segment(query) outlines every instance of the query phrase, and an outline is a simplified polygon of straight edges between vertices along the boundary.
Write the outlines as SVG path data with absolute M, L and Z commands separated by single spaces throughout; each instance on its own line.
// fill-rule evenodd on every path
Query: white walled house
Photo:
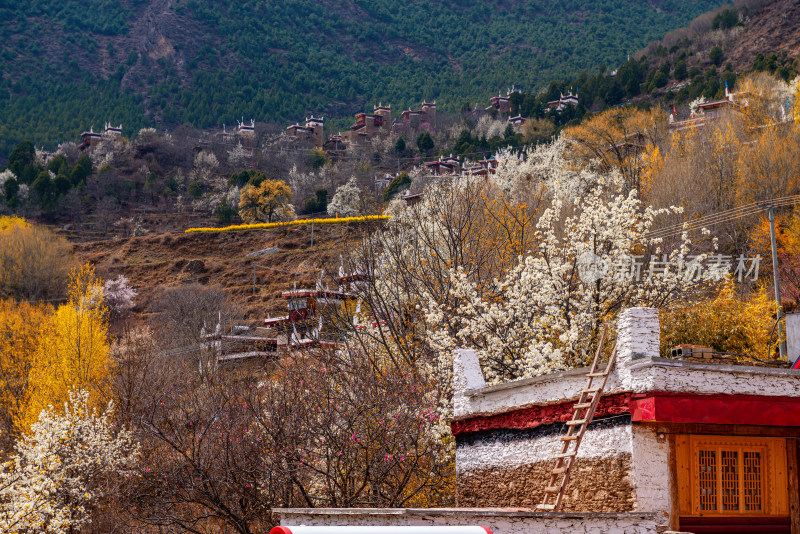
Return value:
M 586 369 L 577 369 L 486 387 L 476 356 L 470 351 L 456 351 L 454 374 L 454 416 L 450 426 L 456 439 L 457 509 L 302 509 L 280 510 L 282 525 L 483 525 L 497 534 L 524 533 L 652 533 L 670 531 L 702 533 L 720 532 L 800 534 L 800 496 L 798 472 L 798 440 L 800 436 L 800 371 L 776 367 L 659 358 L 659 323 L 656 309 L 632 308 L 621 313 L 617 330 L 617 361 L 575 459 L 559 512 L 536 512 L 562 444 L 559 436 L 567 431 L 564 423 L 572 419 L 575 401 L 586 383 Z

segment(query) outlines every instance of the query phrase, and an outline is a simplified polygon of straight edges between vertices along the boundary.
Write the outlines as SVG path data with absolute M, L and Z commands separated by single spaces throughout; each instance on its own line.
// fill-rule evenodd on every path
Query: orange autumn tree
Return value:
M 69 278 L 70 269 L 75 265 L 71 245 L 62 237 L 57 235 L 45 226 L 31 223 L 22 218 L 2 216 L 0 220 L 0 298 L 12 298 L 26 300 L 46 300 L 62 298 Z
M 645 111 L 623 106 L 605 111 L 576 126 L 565 129 L 565 135 L 574 143 L 571 155 L 582 165 L 599 164 L 602 170 L 618 169 L 624 178 L 627 189 L 640 189 L 642 165 L 640 156 L 648 146 L 659 144 L 666 135 L 666 115 L 662 110 L 656 109 Z
M 753 140 L 742 146 L 736 165 L 738 172 L 738 190 L 741 204 L 800 194 L 800 130 L 794 124 L 781 124 L 762 128 Z
M 284 181 L 265 179 L 258 185 L 250 185 L 241 192 L 239 206 L 239 214 L 246 223 L 259 222 L 271 222 L 275 220 L 286 220 L 294 217 L 294 208 L 291 203 L 292 197 L 292 191 Z
M 22 424 L 26 429 L 37 420 L 40 412 L 52 404 L 58 411 L 69 398 L 69 391 L 79 389 L 88 392 L 90 405 L 102 409 L 109 397 L 109 381 L 113 367 L 110 350 L 102 283 L 96 276 L 93 267 L 85 265 L 72 271 L 68 302 L 62 305 L 41 325 L 29 375 L 29 397 Z
M 800 208 L 794 206 L 791 210 L 783 211 L 777 211 L 775 216 L 776 242 L 779 274 L 781 281 L 781 293 L 784 306 L 800 306 Z M 752 249 L 763 257 L 766 265 L 771 267 L 771 251 L 770 226 L 767 215 L 763 214 L 753 229 L 750 235 Z

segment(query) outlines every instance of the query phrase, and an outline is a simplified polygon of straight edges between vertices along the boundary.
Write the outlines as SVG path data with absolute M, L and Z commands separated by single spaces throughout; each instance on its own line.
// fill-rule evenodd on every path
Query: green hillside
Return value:
M 467 102 L 485 102 L 490 95 L 513 84 L 533 91 L 553 79 L 568 77 L 603 64 L 616 65 L 648 42 L 722 4 L 721 0 L 569 0 L 556 3 L 545 0 L 444 0 L 433 2 L 383 0 L 65 0 L 29 0 L 25 2 L 0 2 L 0 37 L 4 43 L 0 64 L 0 157 L 4 158 L 19 139 L 27 138 L 44 145 L 75 138 L 82 129 L 108 121 L 124 123 L 126 135 L 145 125 L 170 127 L 187 122 L 199 127 L 230 124 L 243 115 L 261 121 L 291 121 L 311 112 L 342 117 L 380 100 L 398 110 L 426 99 L 436 99 L 443 109 L 457 109 Z

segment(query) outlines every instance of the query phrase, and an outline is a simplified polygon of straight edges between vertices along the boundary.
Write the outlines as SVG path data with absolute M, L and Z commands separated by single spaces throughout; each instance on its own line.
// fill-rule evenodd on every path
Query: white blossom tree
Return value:
M 11 170 L 7 169 L 1 172 L 0 173 L 0 187 L 4 186 L 5 182 L 9 180 L 10 179 L 16 179 L 17 177 Z
M 643 205 L 635 190 L 627 190 L 618 172 L 599 173 L 591 166 L 578 166 L 568 159 L 569 144 L 560 139 L 522 155 L 500 154 L 497 172 L 489 182 L 465 177 L 455 182 L 440 182 L 427 189 L 421 203 L 401 209 L 372 244 L 376 267 L 382 275 L 375 281 L 375 295 L 364 297 L 378 303 L 387 315 L 419 317 L 403 322 L 418 330 L 412 335 L 426 344 L 438 358 L 433 366 L 445 388 L 450 379 L 452 350 L 457 347 L 476 348 L 488 379 L 495 383 L 585 364 L 596 344 L 601 323 L 612 322 L 621 308 L 636 305 L 660 306 L 699 283 L 690 268 L 691 244 L 685 235 L 668 245 L 648 236 L 657 218 L 681 212 L 679 208 L 656 210 Z
M 354 176 L 348 182 L 337 189 L 332 199 L 328 204 L 327 209 L 328 214 L 344 217 L 356 216 L 360 214 L 361 206 L 361 196 L 362 192 Z
M 89 408 L 89 394 L 84 391 L 72 391 L 63 413 L 59 413 L 51 406 L 40 414 L 38 421 L 32 425 L 30 434 L 22 438 L 16 445 L 16 455 L 0 467 L 0 532 L 64 534 L 76 531 L 91 521 L 90 510 L 106 495 L 107 489 L 102 483 L 112 476 L 125 476 L 138 457 L 139 451 L 129 432 L 115 428 L 113 401 L 101 415 Z
M 666 211 L 643 207 L 634 190 L 607 198 L 607 188 L 599 183 L 570 203 L 555 198 L 536 224 L 535 248 L 520 256 L 516 265 L 503 276 L 486 283 L 468 275 L 462 267 L 450 271 L 451 287 L 447 301 L 429 297 L 425 308 L 431 343 L 443 360 L 440 365 L 449 367 L 449 356 L 456 347 L 470 346 L 477 349 L 489 381 L 494 382 L 537 375 L 586 363 L 603 321 L 611 320 L 622 307 L 637 305 L 660 306 L 677 292 L 694 284 L 686 255 L 689 243 L 665 255 L 656 253 L 648 264 L 643 252 L 656 251 L 660 241 L 646 237 L 655 218 Z
M 236 169 L 241 168 L 250 156 L 250 154 L 242 145 L 240 141 L 235 147 L 227 151 L 228 155 L 228 163 L 232 168 Z
M 128 280 L 124 275 L 120 275 L 115 279 L 106 281 L 103 286 L 104 294 L 104 301 L 109 310 L 113 315 L 120 316 L 125 314 L 133 308 L 134 304 L 134 299 L 137 293 L 129 284 Z

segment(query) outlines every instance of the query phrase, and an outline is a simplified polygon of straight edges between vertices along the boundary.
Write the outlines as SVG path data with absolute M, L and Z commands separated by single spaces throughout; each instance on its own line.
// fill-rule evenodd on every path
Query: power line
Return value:
M 759 213 L 770 206 L 775 207 L 783 207 L 792 205 L 800 202 L 800 195 L 786 196 L 764 201 L 756 202 L 721 212 L 714 213 L 689 222 L 674 225 L 654 230 L 648 233 L 648 237 L 654 238 L 665 237 L 676 235 L 685 231 L 697 230 L 709 225 L 716 225 Z

